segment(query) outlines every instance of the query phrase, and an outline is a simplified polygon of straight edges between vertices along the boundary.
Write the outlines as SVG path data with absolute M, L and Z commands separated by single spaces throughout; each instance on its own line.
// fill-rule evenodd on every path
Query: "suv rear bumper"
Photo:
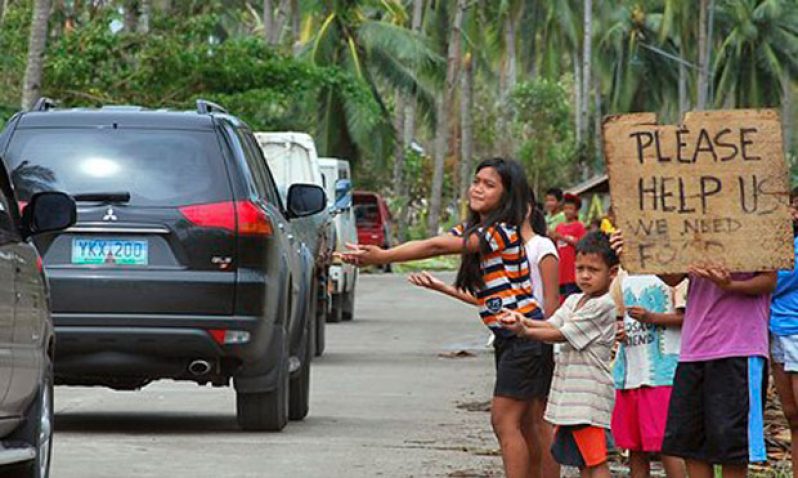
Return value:
M 53 313 L 56 342 L 55 376 L 59 384 L 109 385 L 126 377 L 152 380 L 166 378 L 204 382 L 225 383 L 228 378 L 242 372 L 248 375 L 262 375 L 271 371 L 261 364 L 275 362 L 266 358 L 273 354 L 274 342 L 283 340 L 282 333 L 275 334 L 274 322 L 258 317 L 236 316 L 210 316 L 71 314 Z M 251 333 L 247 343 L 225 345 L 217 342 L 210 333 L 211 329 L 245 331 Z M 212 370 L 206 374 L 195 375 L 188 371 L 189 364 L 196 360 L 208 361 Z

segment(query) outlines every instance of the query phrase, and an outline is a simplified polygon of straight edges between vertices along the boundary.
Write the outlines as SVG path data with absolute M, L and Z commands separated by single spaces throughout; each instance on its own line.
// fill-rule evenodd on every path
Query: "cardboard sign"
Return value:
M 632 273 L 685 273 L 690 264 L 711 261 L 721 262 L 734 272 L 752 272 L 793 268 L 794 255 L 789 198 L 788 168 L 783 153 L 781 126 L 778 112 L 774 110 L 726 110 L 687 113 L 683 125 L 658 125 L 655 113 L 645 113 L 605 117 L 603 127 L 604 149 L 610 183 L 611 198 L 618 225 L 623 231 L 625 243 L 622 260 L 625 268 Z

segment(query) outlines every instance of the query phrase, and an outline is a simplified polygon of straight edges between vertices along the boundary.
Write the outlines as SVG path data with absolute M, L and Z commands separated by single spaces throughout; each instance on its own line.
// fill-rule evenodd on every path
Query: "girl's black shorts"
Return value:
M 514 336 L 504 336 L 497 334 L 494 343 L 495 360 L 497 373 L 493 396 L 511 398 L 521 400 L 544 399 L 548 397 L 554 369 L 553 346 L 537 341 L 524 339 Z

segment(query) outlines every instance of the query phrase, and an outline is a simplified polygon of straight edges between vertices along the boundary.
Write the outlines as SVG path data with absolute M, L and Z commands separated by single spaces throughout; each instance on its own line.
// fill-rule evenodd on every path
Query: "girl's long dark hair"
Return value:
M 498 206 L 481 220 L 480 215 L 469 208 L 469 216 L 465 224 L 465 230 L 463 236 L 465 244 L 471 235 L 488 229 L 502 223 L 508 226 L 517 228 L 520 236 L 520 229 L 527 217 L 531 192 L 528 186 L 525 173 L 521 165 L 515 161 L 501 158 L 494 158 L 481 161 L 476 169 L 475 175 L 485 168 L 493 168 L 501 178 L 502 185 L 504 190 Z M 485 286 L 481 269 L 481 257 L 490 250 L 487 241 L 483 234 L 479 234 L 480 251 L 472 253 L 464 251 L 455 284 L 460 289 L 474 294 Z

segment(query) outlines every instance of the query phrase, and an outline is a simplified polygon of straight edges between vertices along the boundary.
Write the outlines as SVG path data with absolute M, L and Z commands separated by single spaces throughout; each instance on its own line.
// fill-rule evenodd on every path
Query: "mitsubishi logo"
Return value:
M 105 214 L 101 220 L 106 221 L 113 222 L 118 220 L 118 218 L 115 214 L 114 210 L 112 206 L 108 206 L 108 208 Z

